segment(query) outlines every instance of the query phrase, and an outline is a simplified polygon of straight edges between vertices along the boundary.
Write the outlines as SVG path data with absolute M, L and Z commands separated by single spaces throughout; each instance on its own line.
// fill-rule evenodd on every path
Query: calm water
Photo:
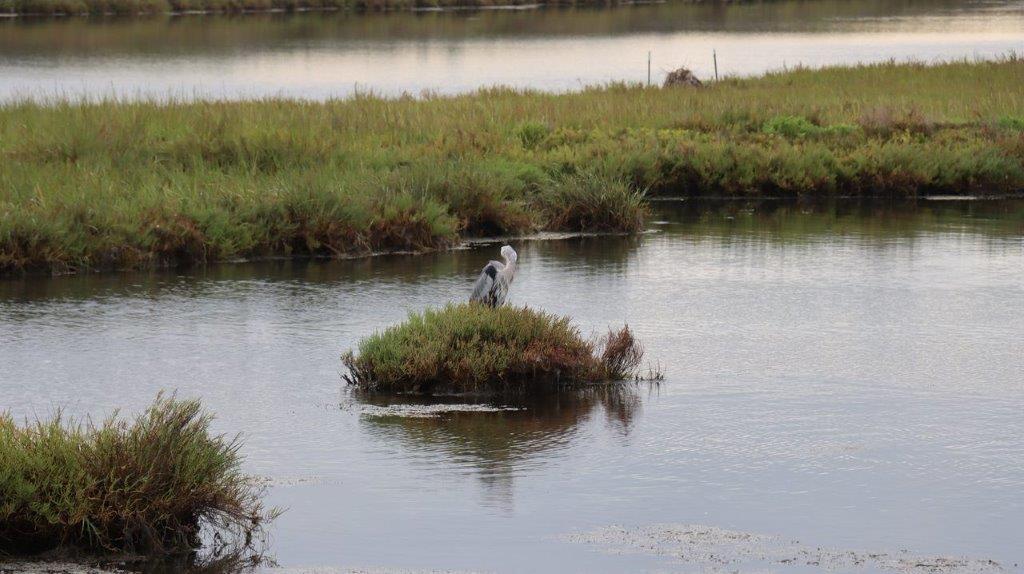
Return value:
M 610 572 L 689 569 L 660 556 L 604 553 L 561 537 L 614 524 L 690 523 L 774 535 L 841 550 L 963 555 L 1000 561 L 1011 572 L 1024 561 L 1024 205 L 1024 201 L 924 201 L 898 205 L 856 203 L 817 207 L 781 203 L 661 204 L 651 232 L 637 238 L 610 237 L 516 242 L 522 267 L 512 292 L 514 302 L 573 316 L 586 333 L 629 322 L 667 374 L 661 386 L 547 397 L 516 411 L 447 413 L 433 419 L 383 415 L 342 388 L 338 355 L 361 338 L 415 310 L 464 298 L 474 276 L 498 246 L 435 254 L 334 262 L 275 262 L 229 265 L 191 272 L 0 280 L 0 406 L 20 415 L 46 415 L 59 405 L 71 413 L 101 415 L 121 406 L 135 413 L 162 388 L 201 398 L 218 416 L 218 429 L 245 434 L 248 470 L 272 479 L 268 502 L 289 508 L 272 529 L 271 552 L 284 567 L 414 567 L 519 572 Z
M 786 0 L 735 4 L 669 2 L 608 9 L 429 12 L 376 15 L 333 14 L 157 17 L 146 19 L 0 19 L 0 98 L 65 96 L 194 97 L 234 98 L 273 95 L 319 98 L 346 96 L 357 90 L 393 95 L 428 90 L 443 93 L 463 92 L 496 84 L 565 91 L 608 81 L 646 81 L 648 51 L 653 55 L 653 81 L 660 82 L 668 70 L 687 65 L 703 78 L 713 77 L 712 49 L 717 51 L 720 74 L 748 75 L 800 64 L 811 66 L 884 60 L 974 58 L 1024 52 L 1024 0 Z

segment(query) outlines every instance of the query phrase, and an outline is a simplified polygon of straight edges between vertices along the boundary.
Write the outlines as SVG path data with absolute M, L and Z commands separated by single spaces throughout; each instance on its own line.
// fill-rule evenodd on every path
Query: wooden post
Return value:
M 719 78 L 717 62 L 717 55 L 715 50 L 713 48 L 713 55 L 714 67 L 715 79 L 717 82 Z
M 651 51 L 648 52 L 647 67 L 647 86 L 650 87 L 651 83 Z

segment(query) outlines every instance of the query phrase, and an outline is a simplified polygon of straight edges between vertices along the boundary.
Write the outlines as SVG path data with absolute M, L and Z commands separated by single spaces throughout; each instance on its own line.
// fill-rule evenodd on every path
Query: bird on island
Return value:
M 517 253 L 511 246 L 506 245 L 501 248 L 500 253 L 505 262 L 491 261 L 487 263 L 473 287 L 470 302 L 480 303 L 492 307 L 497 307 L 504 304 L 512 281 L 515 275 L 517 260 Z

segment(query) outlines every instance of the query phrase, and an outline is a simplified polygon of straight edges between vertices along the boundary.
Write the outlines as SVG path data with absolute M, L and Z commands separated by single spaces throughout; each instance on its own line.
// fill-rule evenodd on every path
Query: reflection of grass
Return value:
M 236 13 L 248 11 L 282 10 L 286 11 L 307 10 L 400 10 L 414 8 L 457 7 L 477 7 L 534 4 L 561 6 L 618 4 L 621 0 L 0 0 L 0 13 L 34 14 L 39 15 L 70 14 L 115 14 L 122 15 L 198 11 L 224 13 Z
M 1024 146 L 1018 119 L 1024 116 L 1024 60 L 1012 58 L 993 63 L 954 63 L 936 66 L 890 64 L 774 74 L 755 79 L 723 81 L 702 90 L 610 86 L 561 95 L 492 89 L 466 96 L 386 99 L 367 97 L 324 103 L 272 100 L 243 102 L 54 104 L 10 103 L 0 105 L 0 272 L 33 268 L 61 271 L 203 261 L 252 256 L 306 254 L 333 256 L 390 249 L 422 250 L 448 245 L 465 235 L 516 233 L 531 229 L 636 230 L 646 214 L 643 194 L 758 196 L 888 195 L 994 193 L 1024 189 Z
M 629 4 L 624 0 L 0 0 L 0 14 L 7 13 L 52 15 L 57 14 L 116 14 L 120 15 L 199 11 L 230 14 L 239 12 L 319 10 L 389 11 L 417 8 L 508 6 L 536 4 L 554 7 L 602 7 Z M 667 3 L 677 5 L 658 9 L 656 21 L 660 24 L 668 20 L 674 25 L 661 28 L 648 24 L 658 30 L 678 29 L 679 25 L 695 26 L 694 20 L 713 18 L 717 22 L 727 22 L 740 29 L 756 26 L 759 31 L 765 19 L 800 21 L 805 25 L 826 19 L 846 16 L 861 18 L 873 16 L 890 17 L 923 14 L 931 15 L 935 5 L 942 6 L 945 2 L 899 2 L 891 0 L 861 0 L 857 2 L 838 0 L 818 0 L 812 4 L 784 2 L 766 6 L 761 2 L 744 2 L 728 11 L 720 10 L 724 0 L 677 0 Z M 594 25 L 579 27 L 580 32 L 593 32 Z M 651 20 L 647 13 L 636 17 Z M 569 18 L 568 27 L 573 30 L 573 21 Z M 564 29 L 565 23 L 554 30 Z M 702 11 L 703 5 L 712 5 Z M 599 21 L 607 18 L 592 17 Z
M 210 416 L 202 413 L 197 402 L 160 398 L 132 424 L 111 419 L 100 425 L 69 425 L 60 419 L 20 426 L 8 417 L 0 416 L 0 551 L 20 554 L 61 548 L 102 552 L 135 552 L 158 555 L 193 550 L 200 542 L 200 528 L 212 527 L 238 548 L 247 549 L 269 515 L 262 510 L 259 485 L 240 472 L 239 443 L 209 434 Z
M 644 354 L 629 329 L 609 333 L 596 353 L 594 344 L 583 339 L 568 319 L 525 308 L 509 307 L 491 308 L 476 304 L 461 304 L 411 315 L 406 322 L 378 333 L 360 342 L 357 353 L 348 352 L 342 357 L 350 372 L 345 379 L 362 389 L 378 392 L 444 393 L 448 392 L 543 391 L 574 384 L 619 381 L 631 377 Z
M 390 444 L 400 442 L 417 452 L 433 453 L 444 459 L 446 465 L 469 465 L 486 488 L 486 496 L 492 503 L 509 504 L 514 495 L 513 480 L 523 469 L 569 446 L 581 425 L 603 413 L 608 427 L 618 433 L 627 434 L 641 407 L 640 397 L 634 385 L 604 385 L 545 394 L 491 397 L 491 401 L 518 409 L 493 412 L 456 411 L 433 417 L 383 416 L 362 416 L 362 424 Z M 359 400 L 379 404 L 388 404 L 398 400 L 407 404 L 412 398 L 385 397 L 380 395 L 362 395 Z
M 335 41 L 452 39 L 487 38 L 608 36 L 652 32 L 706 31 L 710 28 L 743 32 L 763 33 L 766 20 L 777 23 L 779 32 L 834 32 L 836 20 L 910 18 L 935 15 L 936 11 L 963 7 L 959 0 L 817 0 L 811 2 L 733 2 L 724 10 L 720 2 L 672 2 L 631 5 L 610 10 L 585 8 L 518 11 L 485 10 L 473 13 L 472 19 L 449 12 L 436 12 L 247 14 L 245 18 L 214 16 L 181 21 L 175 16 L 111 19 L 97 20 L 78 18 L 31 22 L 10 34 L 0 34 L 0 53 L 13 56 L 25 54 L 72 55 L 84 52 L 128 55 L 201 53 L 205 55 L 254 51 L 291 43 L 296 36 L 317 44 Z
M 480 470 L 489 473 L 509 472 L 510 467 L 524 460 L 539 456 L 545 451 L 563 447 L 579 425 L 597 413 L 603 412 L 609 424 L 622 432 L 628 432 L 641 407 L 640 396 L 631 384 L 593 387 L 549 394 L 501 397 L 500 404 L 519 409 L 494 412 L 452 412 L 433 417 L 381 416 L 365 416 L 364 420 L 368 426 L 389 431 L 400 431 L 399 437 L 418 448 L 441 449 L 448 456 L 458 459 L 469 457 Z M 359 398 L 375 404 L 391 404 L 393 398 L 372 395 Z
M 850 199 L 823 201 L 799 201 L 787 199 L 756 199 L 752 200 L 658 201 L 655 216 L 668 218 L 675 222 L 673 228 L 695 239 L 714 238 L 740 239 L 745 236 L 757 236 L 767 241 L 806 241 L 844 235 L 857 236 L 876 241 L 879 246 L 892 246 L 894 238 L 911 238 L 932 233 L 967 233 L 993 237 L 1018 237 L 1024 234 L 1024 201 L 1013 199 L 938 201 L 919 199 L 884 200 L 878 199 Z

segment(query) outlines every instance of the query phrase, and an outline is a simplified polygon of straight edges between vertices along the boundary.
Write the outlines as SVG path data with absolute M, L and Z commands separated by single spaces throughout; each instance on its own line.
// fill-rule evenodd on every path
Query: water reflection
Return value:
M 267 260 L 138 272 L 106 273 L 51 277 L 36 275 L 7 278 L 0 282 L 0 299 L 10 299 L 22 302 L 130 297 L 147 298 L 181 297 L 188 298 L 215 296 L 271 287 L 299 295 L 305 286 L 343 283 L 349 285 L 414 285 L 454 276 L 475 275 L 487 260 L 485 253 L 456 250 L 442 253 L 402 254 L 339 260 L 299 258 Z
M 129 553 L 119 558 L 103 554 L 81 555 L 71 551 L 62 552 L 58 551 L 36 556 L 14 558 L 0 554 L 0 573 L 29 572 L 55 574 L 237 574 L 256 572 L 260 568 L 277 566 L 274 560 L 266 554 L 266 539 L 254 541 L 247 546 L 243 538 L 234 539 L 226 532 L 224 537 L 205 536 L 201 546 L 192 551 L 176 552 L 163 556 L 148 557 Z
M 736 239 L 756 235 L 772 242 L 805 241 L 819 237 L 851 235 L 874 240 L 881 244 L 891 244 L 893 240 L 911 238 L 930 233 L 964 233 L 985 235 L 994 238 L 1018 238 L 1024 234 L 1024 202 L 1017 199 L 999 199 L 979 200 L 918 198 L 896 199 L 781 199 L 670 201 L 658 201 L 655 215 L 671 222 L 668 229 L 694 236 L 728 236 Z
M 487 503 L 510 510 L 513 506 L 513 482 L 515 477 L 534 471 L 568 447 L 583 423 L 603 417 L 606 427 L 625 437 L 641 410 L 641 389 L 632 384 L 599 387 L 525 397 L 510 397 L 469 404 L 500 405 L 503 410 L 484 412 L 459 409 L 455 403 L 452 410 L 432 414 L 429 410 L 417 411 L 416 407 L 451 404 L 456 400 L 465 405 L 464 399 L 416 399 L 375 396 L 354 396 L 355 400 L 368 405 L 392 407 L 398 405 L 409 408 L 401 414 L 364 413 L 360 422 L 374 438 L 385 443 L 400 442 L 407 450 L 425 452 L 431 459 L 459 467 L 476 476 L 485 488 Z
M 106 566 L 112 574 L 118 572 L 134 572 L 140 574 L 235 574 L 250 573 L 263 566 L 273 566 L 274 562 L 258 553 L 247 551 L 211 552 L 207 547 L 197 552 L 174 555 L 159 559 L 118 562 Z M 61 572 L 58 568 L 52 571 Z
M 315 14 L 132 18 L 0 19 L 0 99 L 24 96 L 119 94 L 128 97 L 247 97 L 280 94 L 321 99 L 370 90 L 392 95 L 432 90 L 450 94 L 496 84 L 561 91 L 614 80 L 645 81 L 647 51 L 655 55 L 655 80 L 674 67 L 687 64 L 702 78 L 712 75 L 711 49 L 716 49 L 722 73 L 754 74 L 795 64 L 817 65 L 914 58 L 919 59 L 989 57 L 1020 49 L 1024 36 L 1024 10 L 1019 0 L 970 1 L 940 0 L 817 0 L 813 2 L 789 1 L 734 3 L 668 2 L 606 8 L 376 14 Z
M 508 11 L 493 10 L 440 12 L 263 14 L 215 16 L 156 16 L 141 18 L 93 18 L 0 20 L 0 53 L 10 57 L 34 58 L 46 54 L 73 58 L 125 55 L 155 57 L 178 54 L 234 54 L 248 50 L 299 47 L 313 49 L 340 46 L 358 47 L 377 40 L 393 47 L 405 41 L 549 37 L 619 36 L 640 33 L 670 33 L 682 31 L 780 32 L 909 31 L 949 32 L 943 25 L 954 18 L 966 25 L 958 30 L 989 33 L 1016 32 L 1024 11 L 1017 2 L 964 2 L 960 0 L 817 0 L 813 3 L 787 1 L 766 3 L 722 4 L 671 2 L 604 8 L 590 7 Z
M 579 273 L 591 277 L 608 273 L 621 277 L 629 270 L 630 262 L 634 259 L 644 240 L 644 236 L 632 236 L 612 235 L 610 236 L 587 236 L 549 242 L 542 244 L 534 243 L 530 245 L 533 255 L 540 257 L 554 267 Z

